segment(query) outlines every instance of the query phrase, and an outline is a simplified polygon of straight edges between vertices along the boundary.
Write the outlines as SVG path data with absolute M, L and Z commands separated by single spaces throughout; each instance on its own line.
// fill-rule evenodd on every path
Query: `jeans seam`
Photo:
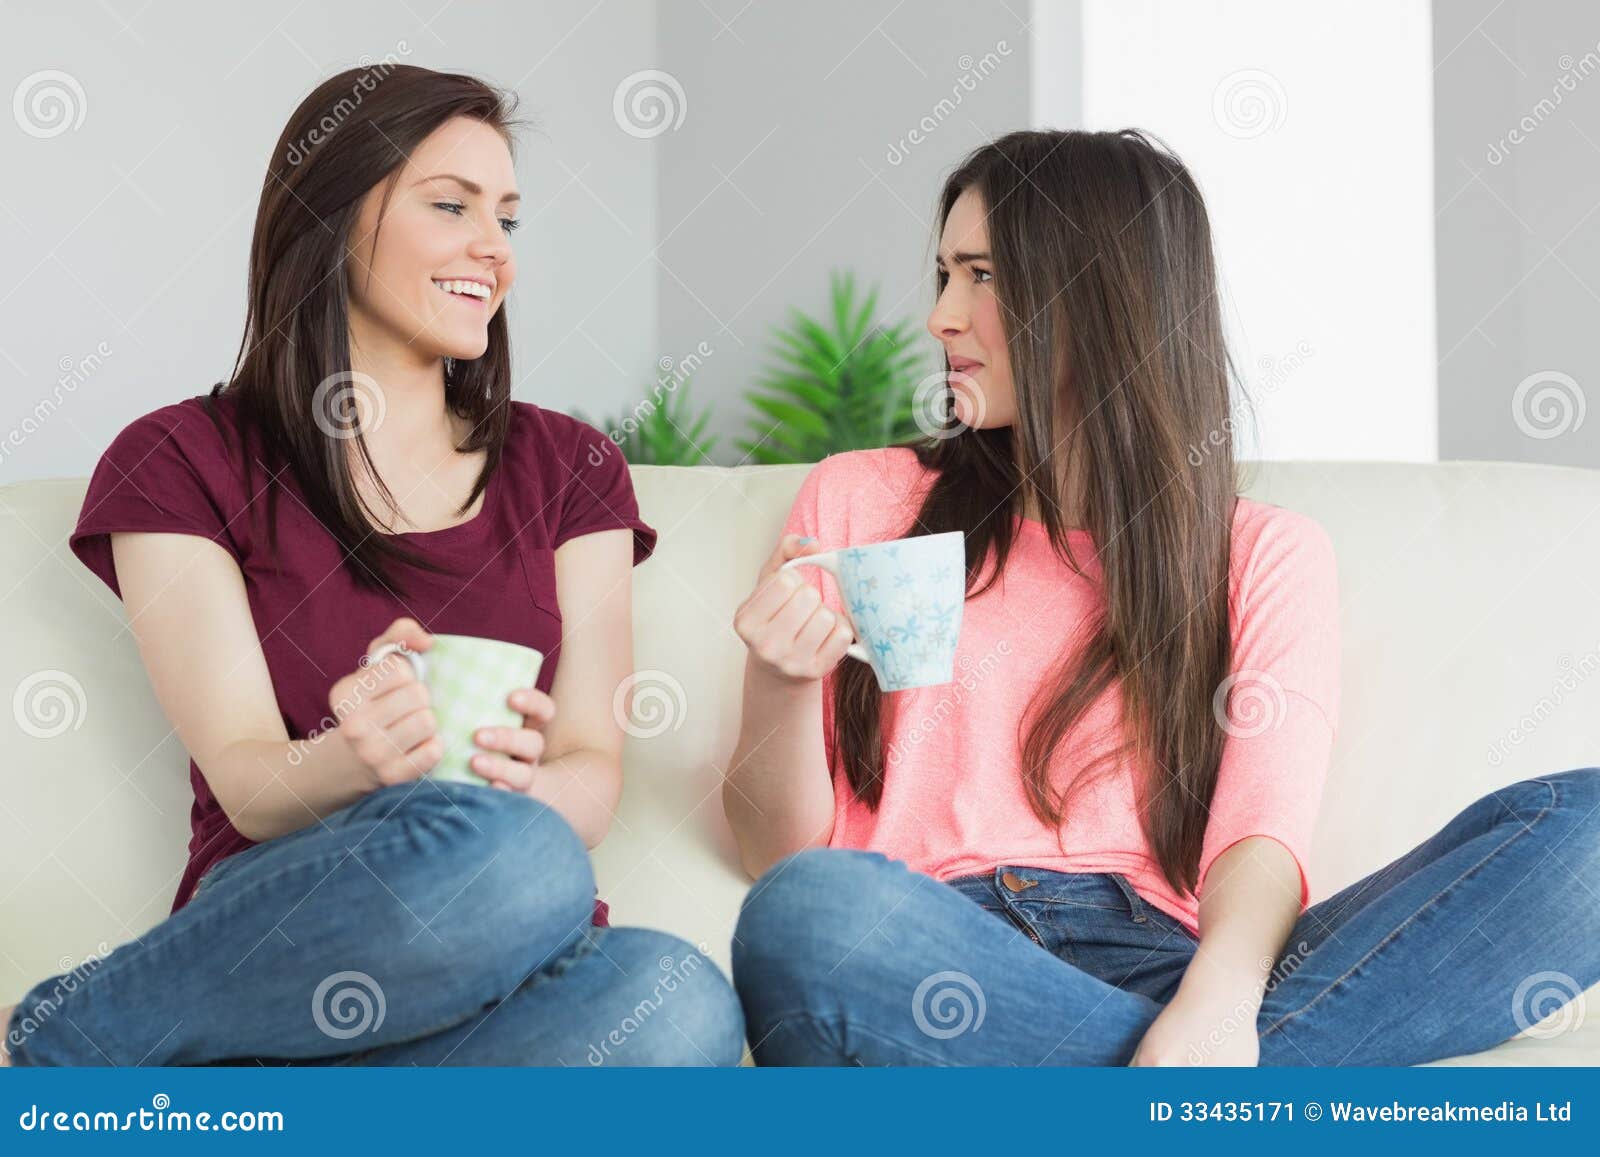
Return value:
M 283 867 L 276 872 L 246 886 L 259 888 L 278 881 L 287 875 L 309 864 L 322 865 L 329 857 L 320 857 L 310 861 L 302 861 Z M 148 935 L 168 926 L 163 922 L 148 931 L 145 937 L 131 942 L 148 952 L 164 947 L 175 938 L 169 935 L 154 945 L 148 941 Z M 411 838 L 409 834 L 374 847 L 370 851 L 382 853 L 401 848 Z M 202 920 L 214 918 L 229 919 L 218 909 L 214 908 L 209 912 L 196 909 L 196 920 Z M 346 848 L 341 850 L 336 861 L 329 870 L 336 868 L 348 858 L 356 858 L 355 850 Z M 96 976 L 109 975 L 111 970 L 107 968 L 96 972 Z
M 145 954 L 168 946 L 176 938 L 176 934 L 166 934 L 152 944 L 151 935 L 169 927 L 168 921 L 163 921 L 150 929 L 141 937 L 136 938 L 119 947 L 138 946 Z M 96 971 L 95 977 L 110 976 L 122 970 L 115 967 L 116 962 L 110 959 L 113 953 L 107 956 L 107 965 Z M 273 875 L 254 883 L 260 885 L 270 882 L 274 882 L 303 864 L 297 864 L 283 869 Z M 215 917 L 226 919 L 219 911 L 209 912 L 197 909 L 195 919 L 199 921 Z M 402 838 L 383 845 L 385 851 L 401 846 L 406 841 Z M 354 856 L 354 851 L 345 848 L 344 857 Z
M 506 995 L 486 1002 L 463 1017 L 437 1024 L 398 1041 L 369 1047 L 355 1052 L 336 1055 L 332 1065 L 340 1067 L 388 1067 L 367 1065 L 367 1059 L 387 1048 L 407 1044 L 417 1044 L 429 1038 L 458 1027 L 473 1019 L 486 1015 L 486 1010 L 500 1006 L 539 984 L 555 979 L 575 962 L 579 955 L 587 955 L 583 947 L 589 943 L 587 936 L 579 935 L 568 951 L 557 956 L 542 968 L 534 970 Z M 562 965 L 559 971 L 554 970 L 557 964 Z
M 401 1040 L 373 1046 L 349 1053 L 332 1054 L 331 1065 L 338 1067 L 389 1067 L 367 1065 L 367 1059 L 385 1049 L 405 1044 L 415 1044 L 459 1026 L 477 1017 L 487 1015 L 485 1010 L 498 1006 L 520 995 L 523 991 L 557 979 L 574 965 L 578 959 L 597 950 L 593 934 L 602 929 L 592 928 L 579 933 L 568 950 L 557 955 L 540 967 L 530 972 L 507 994 L 485 1003 L 463 1017 L 438 1024 Z
M 328 821 L 342 812 L 351 812 L 379 796 L 383 791 L 409 787 L 388 812 L 376 820 L 368 836 L 374 833 L 394 816 L 395 812 L 409 800 L 421 786 L 423 779 L 407 784 L 391 784 L 374 790 L 338 811 L 319 817 L 317 821 L 277 837 L 252 842 L 248 845 L 213 861 L 201 875 L 190 895 L 191 902 L 204 889 L 216 883 L 218 871 L 225 865 L 237 868 L 242 857 L 259 849 L 270 849 L 261 853 L 264 857 L 272 851 L 299 843 L 316 834 L 319 826 L 330 831 L 337 830 Z M 449 806 L 458 812 L 462 809 L 452 798 Z M 349 822 L 342 822 L 337 826 L 344 828 L 352 826 Z
M 1035 903 L 1049 905 L 1083 908 L 1101 911 L 1114 912 L 1123 912 L 1131 916 L 1136 913 L 1126 912 L 1127 905 L 1107 905 L 1075 900 L 1046 897 L 1036 897 L 1038 898 L 1019 899 L 1018 903 Z
M 1020 906 L 1022 902 L 1017 900 L 1014 896 L 998 895 L 1002 907 L 1003 913 L 1017 930 L 1033 939 L 1036 946 L 1048 951 L 1044 944 L 1045 933 L 1035 924 L 1033 920 Z
M 1551 799 L 1532 820 L 1524 823 L 1504 841 L 1491 850 L 1419 907 L 1340 976 L 1334 980 L 1299 1008 L 1287 1013 L 1260 1032 L 1260 1037 L 1277 1031 L 1290 1021 L 1302 1015 L 1339 987 L 1352 975 L 1393 941 L 1423 913 L 1438 903 L 1445 895 L 1516 841 L 1531 832 L 1532 827 L 1552 810 L 1556 802 L 1556 792 L 1552 784 L 1545 783 L 1551 793 Z
M 257 886 L 274 884 L 289 874 L 309 864 L 320 866 L 332 856 L 325 856 L 306 861 L 299 861 L 290 865 L 283 866 L 273 873 L 253 882 Z M 401 838 L 367 849 L 370 852 L 381 854 L 398 849 L 410 840 L 410 833 Z M 356 859 L 359 864 L 361 862 L 355 848 L 343 848 L 337 854 L 337 858 L 328 870 L 330 872 L 349 859 Z

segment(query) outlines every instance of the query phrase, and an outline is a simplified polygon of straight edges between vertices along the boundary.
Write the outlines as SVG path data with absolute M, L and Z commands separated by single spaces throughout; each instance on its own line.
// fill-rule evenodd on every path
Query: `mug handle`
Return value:
M 426 664 L 424 656 L 420 653 L 403 647 L 399 642 L 390 642 L 382 645 L 365 657 L 366 661 L 365 666 L 369 668 L 375 665 L 390 653 L 399 653 L 409 661 L 413 668 L 419 681 L 426 682 Z
M 779 569 L 783 570 L 804 565 L 813 565 L 819 567 L 834 577 L 835 583 L 839 584 L 839 573 L 837 567 L 837 549 L 795 558 L 782 564 Z M 859 640 L 861 636 L 855 625 L 845 602 L 843 589 L 841 583 L 841 610 L 846 621 L 858 641 L 852 642 L 846 650 L 845 654 L 871 666 L 870 654 Z

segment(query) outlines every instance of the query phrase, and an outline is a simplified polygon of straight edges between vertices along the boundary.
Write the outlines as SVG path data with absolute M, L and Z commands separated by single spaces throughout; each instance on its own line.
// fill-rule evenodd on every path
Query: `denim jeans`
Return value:
M 734 945 L 733 970 L 757 1064 L 1124 1065 L 1173 994 L 1199 942 L 1180 922 L 1145 902 L 1121 874 L 1050 872 L 1012 864 L 944 884 L 877 853 L 820 848 L 788 857 L 765 874 L 744 901 Z M 1419 847 L 1301 913 L 1278 959 L 1253 1017 L 1262 1066 L 1410 1065 L 1490 1048 L 1536 1023 L 1600 980 L 1600 768 L 1582 768 L 1517 782 L 1475 801 Z
M 558 812 L 530 798 L 477 785 L 427 780 L 384 788 L 310 826 L 231 855 L 205 874 L 195 899 L 155 927 L 88 967 L 34 986 L 5 1027 L 18 1065 L 177 1065 L 277 1063 L 332 1065 L 733 1065 L 741 1060 L 744 1030 L 736 995 L 718 968 L 692 945 L 657 931 L 591 926 L 594 881 L 586 848 Z

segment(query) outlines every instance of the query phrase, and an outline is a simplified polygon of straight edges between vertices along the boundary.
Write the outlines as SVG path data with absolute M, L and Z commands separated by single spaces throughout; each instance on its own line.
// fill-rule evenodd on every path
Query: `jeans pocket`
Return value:
M 1136 923 L 1156 927 L 1180 934 L 1195 944 L 1199 940 L 1190 929 L 1179 920 L 1146 900 L 1139 894 L 1125 875 L 1114 873 L 1109 876 L 1124 893 L 1127 900 L 1129 917 Z
M 1104 873 L 1123 894 L 1127 916 L 1136 923 L 1148 923 L 1150 908 L 1123 873 Z

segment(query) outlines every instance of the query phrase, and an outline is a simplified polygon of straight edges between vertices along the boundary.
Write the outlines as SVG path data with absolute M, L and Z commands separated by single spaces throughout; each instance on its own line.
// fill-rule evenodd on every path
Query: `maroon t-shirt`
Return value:
M 247 479 L 241 458 L 236 397 L 225 393 L 213 399 L 228 434 L 225 440 L 203 408 L 204 395 L 165 406 L 131 422 L 109 445 L 92 476 L 69 547 L 120 598 L 109 533 L 139 531 L 186 533 L 212 539 L 238 561 L 280 711 L 290 738 L 301 739 L 330 727 L 329 693 L 334 682 L 355 670 L 368 642 L 401 615 L 413 617 L 429 632 L 477 635 L 534 647 L 546 655 L 535 685 L 548 693 L 556 675 L 562 633 L 553 558 L 556 548 L 580 534 L 616 528 L 632 529 L 635 566 L 652 553 L 658 533 L 640 518 L 626 462 L 608 436 L 575 418 L 515 400 L 500 464 L 487 483 L 480 512 L 468 522 L 437 531 L 398 534 L 395 541 L 453 569 L 443 576 L 398 563 L 407 592 L 400 596 L 359 587 L 343 564 L 340 546 L 305 505 L 304 493 L 282 462 L 253 464 Z M 192 805 L 189 856 L 171 911 L 185 906 L 202 874 L 218 861 L 254 844 L 234 828 L 191 758 Z M 267 466 L 277 478 L 277 551 L 271 550 L 265 531 Z M 597 899 L 595 923 L 606 923 L 606 906 Z M 252 436 L 249 453 L 259 455 L 259 442 Z

